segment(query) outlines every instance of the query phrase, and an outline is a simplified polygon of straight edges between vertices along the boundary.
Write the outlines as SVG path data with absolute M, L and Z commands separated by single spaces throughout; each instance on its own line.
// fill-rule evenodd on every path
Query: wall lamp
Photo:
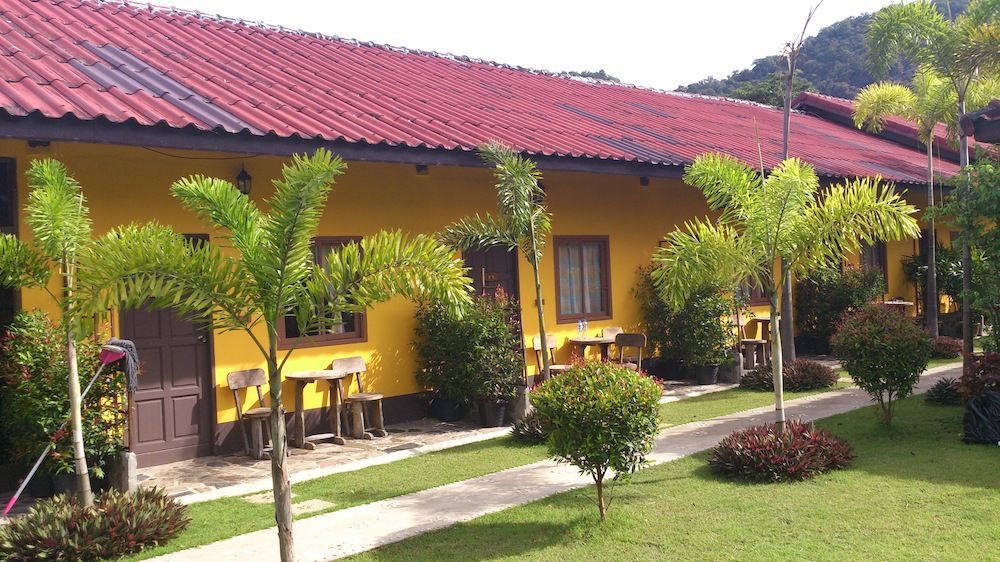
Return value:
M 252 177 L 245 169 L 245 167 L 241 165 L 241 171 L 236 177 L 236 186 L 239 192 L 244 195 L 249 195 L 252 187 Z

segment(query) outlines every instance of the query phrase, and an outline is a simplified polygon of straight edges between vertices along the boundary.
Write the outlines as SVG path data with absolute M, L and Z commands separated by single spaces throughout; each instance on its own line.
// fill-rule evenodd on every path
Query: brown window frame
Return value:
M 350 332 L 313 335 L 306 335 L 291 337 L 286 337 L 287 316 L 281 318 L 278 342 L 279 349 L 290 349 L 293 345 L 297 348 L 306 348 L 367 342 L 367 313 L 354 313 L 355 319 L 355 330 Z M 317 236 L 312 240 L 314 260 L 320 256 L 318 247 L 331 247 L 337 245 L 343 246 L 351 242 L 357 242 L 361 241 L 361 236 Z
M 862 244 L 859 254 L 859 269 L 866 270 L 878 269 L 882 273 L 886 291 L 888 291 L 888 258 L 887 254 L 888 244 L 884 242 L 876 242 L 870 245 Z M 878 251 L 881 263 L 877 266 L 872 266 L 864 263 L 864 258 L 867 247 L 875 247 Z
M 754 306 L 769 305 L 770 303 L 766 287 L 758 286 L 750 279 L 748 279 L 741 284 L 739 288 L 740 292 L 744 295 L 748 295 L 748 302 L 749 306 Z
M 553 237 L 553 256 L 555 275 L 555 292 L 556 300 L 555 307 L 557 324 L 564 324 L 576 322 L 580 320 L 605 320 L 613 318 L 612 305 L 610 249 L 609 236 L 605 235 L 562 235 Z M 601 274 L 603 294 L 607 310 L 600 312 L 573 314 L 562 314 L 561 309 L 561 293 L 559 255 L 560 248 L 564 246 L 585 243 L 594 243 L 598 243 L 601 250 L 602 260 Z

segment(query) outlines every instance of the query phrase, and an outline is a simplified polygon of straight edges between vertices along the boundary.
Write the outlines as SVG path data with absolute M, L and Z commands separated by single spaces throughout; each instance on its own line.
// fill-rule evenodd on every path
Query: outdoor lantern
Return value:
M 252 177 L 247 172 L 243 166 L 241 166 L 241 171 L 236 178 L 236 186 L 240 193 L 244 195 L 249 195 L 252 184 Z

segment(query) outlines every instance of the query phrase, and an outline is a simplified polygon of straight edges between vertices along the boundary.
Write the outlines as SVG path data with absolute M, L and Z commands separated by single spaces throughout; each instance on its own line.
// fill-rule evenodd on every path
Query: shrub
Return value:
M 894 401 L 910 395 L 922 372 L 926 369 L 931 354 L 931 344 L 925 333 L 909 319 L 883 305 L 870 305 L 860 311 L 846 317 L 833 339 L 834 352 L 857 385 L 870 394 L 877 403 L 882 420 L 887 426 L 891 424 Z
M 726 362 L 730 356 L 729 351 L 732 340 L 732 326 L 727 319 L 732 311 L 732 302 L 724 296 L 718 288 L 706 287 L 695 293 L 684 305 L 683 309 L 677 313 L 671 326 L 671 337 L 678 356 L 688 365 L 714 365 Z
M 731 434 L 721 441 L 711 452 L 708 462 L 714 472 L 732 479 L 754 482 L 798 481 L 808 479 L 828 471 L 848 466 L 854 457 L 851 447 L 846 442 L 824 430 L 798 420 L 786 421 L 784 432 L 777 432 L 774 424 L 754 426 Z
M 462 405 L 480 398 L 505 401 L 514 398 L 518 384 L 523 384 L 523 355 L 521 341 L 511 313 L 517 309 L 517 304 L 500 293 L 496 298 L 477 297 L 461 319 L 453 318 L 443 305 L 435 303 L 426 304 L 417 311 L 416 348 L 419 359 L 418 382 Z
M 961 300 L 963 277 L 961 250 L 960 244 L 945 246 L 938 244 L 935 251 L 936 263 L 936 280 L 939 294 L 946 296 L 957 302 Z M 926 255 L 918 254 L 903 257 L 902 262 L 903 273 L 907 281 L 913 283 L 916 289 L 916 300 L 922 304 L 926 302 L 925 291 L 927 284 L 927 274 L 928 268 Z
M 951 359 L 959 357 L 962 353 L 963 349 L 963 343 L 960 339 L 943 336 L 939 336 L 932 341 L 931 357 L 935 359 Z
M 0 559 L 15 561 L 54 560 L 90 560 L 116 558 L 137 552 L 147 547 L 162 544 L 176 536 L 190 524 L 186 507 L 167 497 L 158 489 L 141 489 L 132 495 L 110 490 L 97 497 L 92 508 L 82 507 L 73 496 L 61 495 L 39 501 L 22 517 L 14 518 L 7 526 L 0 526 Z
M 987 391 L 1000 392 L 1000 353 L 992 352 L 973 356 L 971 361 L 965 366 L 963 374 L 958 383 L 958 390 L 964 402 L 980 397 Z
M 511 432 L 514 439 L 519 442 L 524 444 L 533 445 L 543 443 L 548 439 L 548 434 L 537 411 L 533 410 L 513 424 Z
M 653 356 L 670 357 L 677 355 L 677 349 L 671 338 L 671 326 L 675 319 L 675 314 L 665 300 L 660 296 L 653 283 L 651 272 L 654 266 L 647 266 L 639 269 L 638 275 L 639 279 L 632 292 L 638 303 L 642 320 L 642 331 L 646 334 L 649 350 Z
M 838 382 L 838 375 L 834 370 L 818 362 L 805 359 L 798 359 L 783 366 L 783 386 L 785 390 L 792 391 L 812 390 L 832 387 Z M 756 390 L 773 391 L 773 380 L 771 367 L 767 365 L 762 365 L 744 374 L 740 387 Z
M 69 416 L 68 373 L 62 328 L 42 312 L 19 313 L 0 342 L 0 402 L 3 414 L 0 418 L 0 428 L 6 436 L 14 459 L 33 460 L 52 439 L 55 446 L 46 461 L 46 470 L 55 474 L 74 472 L 71 436 L 68 431 L 56 432 Z M 125 385 L 122 373 L 105 370 L 84 401 L 82 411 L 85 452 L 95 477 L 102 478 L 104 463 L 117 456 L 120 450 L 127 413 L 124 406 Z M 84 385 L 99 366 L 99 345 L 90 340 L 81 340 L 77 347 L 80 376 Z
M 959 392 L 959 385 L 957 380 L 953 378 L 942 378 L 935 383 L 925 394 L 925 401 L 929 403 L 941 405 L 961 405 L 961 396 Z
M 560 461 L 570 463 L 592 477 L 597 487 L 597 502 L 601 520 L 605 518 L 604 480 L 609 470 L 614 470 L 614 480 L 624 479 L 641 467 L 652 447 L 659 423 L 660 386 L 650 378 L 615 364 L 592 362 L 568 370 L 561 375 L 543 383 L 531 396 L 541 421 L 550 433 L 548 441 L 550 452 Z
M 842 271 L 835 269 L 825 269 L 814 272 L 808 277 L 798 281 L 795 288 L 796 312 L 795 320 L 800 341 L 804 349 L 816 353 L 825 354 L 830 352 L 830 340 L 844 315 L 857 310 L 876 300 L 880 300 L 884 292 L 884 281 L 880 271 L 846 268 Z

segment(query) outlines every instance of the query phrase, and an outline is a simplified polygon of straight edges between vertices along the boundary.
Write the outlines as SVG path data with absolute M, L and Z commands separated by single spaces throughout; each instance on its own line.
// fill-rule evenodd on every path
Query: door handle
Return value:
M 196 338 L 198 342 L 202 343 L 206 343 L 207 341 L 207 336 L 204 335 L 200 335 Z

